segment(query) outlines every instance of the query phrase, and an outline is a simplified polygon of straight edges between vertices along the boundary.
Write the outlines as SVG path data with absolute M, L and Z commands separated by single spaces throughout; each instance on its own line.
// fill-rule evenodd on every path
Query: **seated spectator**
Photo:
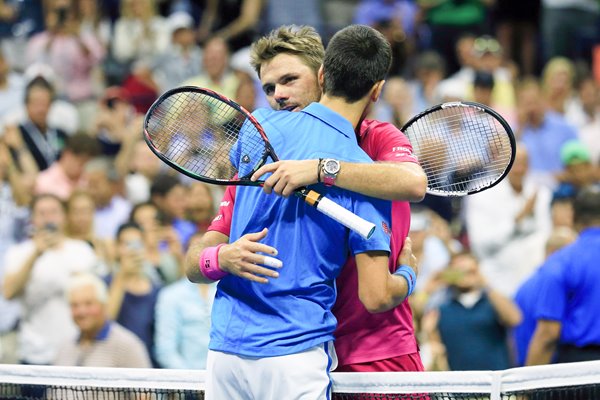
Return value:
M 67 136 L 65 132 L 61 130 L 49 125 L 48 118 L 50 107 L 54 99 L 54 91 L 51 85 L 44 78 L 38 77 L 29 82 L 25 90 L 26 119 L 19 126 L 25 145 L 34 158 L 39 170 L 44 170 L 57 160 L 64 146 Z
M 173 227 L 179 235 L 180 241 L 186 249 L 190 238 L 197 232 L 197 227 L 190 221 L 186 219 L 187 188 L 175 177 L 170 175 L 163 174 L 156 177 L 151 187 L 151 200 L 157 207 L 165 223 Z
M 19 358 L 22 363 L 31 364 L 52 364 L 62 341 L 76 337 L 76 328 L 71 318 L 66 299 L 64 295 L 68 280 L 72 275 L 83 272 L 94 272 L 97 265 L 97 259 L 91 247 L 83 241 L 67 238 L 64 233 L 66 221 L 64 205 L 60 199 L 52 195 L 46 194 L 35 197 L 31 206 L 33 233 L 32 238 L 9 248 L 5 256 L 6 275 L 3 284 L 3 295 L 9 299 L 17 298 L 21 300 L 22 308 L 22 318 L 19 328 Z
M 475 73 L 472 85 L 472 100 L 479 103 L 486 105 L 493 109 L 497 112 L 508 122 L 509 126 L 514 127 L 516 126 L 516 111 L 513 104 L 509 105 L 504 105 L 496 102 L 493 95 L 495 84 L 495 79 L 493 74 L 484 70 L 480 70 L 475 72 Z
M 215 294 L 215 284 L 193 284 L 185 277 L 160 291 L 156 306 L 156 329 L 155 334 L 156 356 L 159 365 L 164 368 L 193 369 L 205 369 L 208 349 L 212 302 Z
M 446 349 L 448 364 L 451 370 L 502 370 L 512 367 L 508 345 L 508 329 L 518 325 L 522 318 L 519 308 L 509 299 L 489 285 L 479 269 L 478 260 L 470 252 L 464 252 L 453 255 L 448 266 L 441 277 L 447 285 L 443 298 L 425 316 L 432 321 L 427 322 L 439 335 L 439 339 Z
M 207 88 L 215 91 L 231 99 L 235 98 L 239 82 L 237 77 L 230 68 L 230 56 L 229 49 L 225 40 L 219 37 L 213 37 L 204 44 L 202 64 L 202 73 L 185 81 L 183 85 L 192 85 Z
M 63 2 L 50 2 L 46 8 L 46 30 L 33 36 L 28 42 L 26 52 L 26 60 L 30 65 L 37 62 L 49 65 L 55 73 L 57 78 L 55 88 L 58 95 L 65 98 L 77 107 L 81 130 L 88 133 L 95 109 L 94 77 L 92 73 L 96 65 L 100 64 L 105 54 L 105 49 L 101 43 L 94 35 L 81 30 L 81 21 L 73 0 Z
M 84 175 L 85 187 L 92 196 L 96 207 L 95 220 L 94 227 L 96 236 L 102 239 L 109 239 L 114 238 L 119 226 L 128 220 L 131 208 L 131 204 L 119 194 L 121 180 L 110 159 L 106 158 L 94 158 L 86 164 Z
M 572 140 L 565 143 L 560 150 L 561 161 L 564 166 L 564 171 L 558 175 L 559 184 L 555 191 L 555 194 L 565 197 L 575 198 L 580 189 L 598 180 L 591 162 L 590 153 L 587 147 L 581 142 L 577 140 Z
M 122 63 L 130 64 L 143 58 L 151 58 L 157 56 L 163 52 L 168 48 L 170 41 L 169 29 L 166 20 L 156 12 L 156 0 L 125 0 L 120 1 L 121 9 L 120 16 L 116 21 L 114 27 L 113 42 L 113 54 L 116 60 Z
M 53 364 L 64 366 L 142 368 L 151 368 L 151 361 L 143 342 L 134 334 L 116 322 L 109 320 L 107 309 L 108 293 L 106 285 L 99 277 L 91 274 L 81 274 L 71 279 L 67 288 L 66 293 L 71 310 L 72 318 L 78 328 L 79 334 L 78 338 L 67 342 L 61 347 Z
M 28 210 L 24 203 L 20 203 L 19 192 L 27 192 L 22 183 L 21 173 L 14 164 L 8 146 L 0 139 L 0 254 L 3 254 L 16 243 L 24 239 L 26 222 L 28 215 Z M 5 264 L 0 261 L 0 364 L 18 363 L 18 358 L 16 348 L 17 326 L 20 316 L 20 305 L 17 299 L 9 300 L 5 299 L 2 288 L 5 271 Z
M 183 276 L 183 263 L 184 255 L 183 248 L 176 230 L 171 226 L 164 226 L 161 221 L 159 211 L 155 204 L 149 202 L 137 204 L 131 211 L 130 221 L 139 225 L 143 230 L 144 242 L 146 246 L 145 256 L 146 260 L 153 266 L 160 277 L 160 281 L 164 284 L 169 284 L 174 282 Z
M 596 169 L 596 173 L 600 175 L 600 135 L 597 134 L 600 132 L 600 85 L 592 76 L 583 78 L 579 85 L 579 95 L 570 105 L 567 109 L 566 116 L 567 120 L 572 124 L 577 127 L 579 139 L 586 145 L 590 152 L 591 162 Z
M 50 167 L 40 173 L 36 178 L 34 190 L 36 194 L 49 193 L 53 194 L 60 198 L 64 201 L 68 199 L 71 194 L 74 190 L 82 185 L 82 176 L 85 165 L 90 159 L 98 154 L 98 147 L 97 142 L 87 134 L 81 133 L 69 137 L 58 160 L 50 165 Z
M 527 149 L 529 154 L 530 168 L 533 177 L 536 181 L 553 189 L 556 184 L 555 175 L 562 171 L 563 167 L 560 156 L 560 150 L 563 144 L 570 140 L 578 138 L 574 128 L 568 124 L 562 115 L 547 108 L 542 95 L 540 84 L 534 79 L 527 79 L 521 83 L 517 91 L 517 111 L 518 127 L 516 133 Z
M 127 158 L 123 157 L 124 161 L 127 161 L 127 165 L 122 167 L 125 175 L 125 190 L 126 198 L 133 204 L 139 204 L 150 200 L 150 188 L 153 181 L 159 174 L 162 168 L 165 167 L 164 163 L 154 154 L 143 140 L 139 140 L 131 144 L 131 149 L 130 154 Z
M 215 210 L 211 190 L 208 185 L 202 182 L 194 182 L 190 185 L 186 211 L 187 219 L 196 224 L 198 232 L 204 233 L 212 221 L 215 216 Z
M 101 239 L 96 236 L 94 229 L 95 205 L 94 201 L 90 193 L 81 189 L 73 192 L 66 203 L 67 209 L 67 218 L 66 233 L 68 237 L 84 241 L 88 243 L 94 250 L 98 259 L 99 265 L 99 270 L 103 273 L 108 273 L 114 262 L 114 239 Z
M 127 137 L 131 135 L 133 130 L 138 128 L 138 122 L 136 118 L 136 112 L 130 101 L 129 95 L 126 90 L 121 87 L 112 86 L 106 89 L 102 98 L 99 102 L 93 130 L 93 136 L 96 136 L 101 146 L 101 153 L 106 156 L 116 156 L 121 149 L 123 143 Z
M 167 22 L 171 31 L 171 45 L 153 61 L 153 71 L 161 92 L 179 86 L 185 81 L 201 73 L 202 59 L 202 49 L 196 44 L 195 40 L 194 19 L 188 14 L 182 11 L 171 14 L 168 18 Z
M 426 51 L 416 56 L 414 71 L 414 78 L 409 84 L 412 100 L 412 106 L 407 112 L 412 116 L 429 108 L 440 102 L 438 96 L 438 85 L 445 75 L 445 65 L 444 61 L 439 54 L 433 51 Z M 386 85 L 384 93 L 388 90 Z
M 543 93 L 548 109 L 560 114 L 564 115 L 567 109 L 571 106 L 574 101 L 575 66 L 572 61 L 564 57 L 554 57 L 547 62 L 542 72 L 542 83 Z
M 1 48 L 0 50 L 0 122 L 4 122 L 6 118 L 17 113 L 19 109 L 19 105 L 22 104 L 24 95 L 25 82 L 22 76 L 12 71 L 9 62 Z
M 16 204 L 20 206 L 29 206 L 32 198 L 33 189 L 38 172 L 38 168 L 33 157 L 26 147 L 19 129 L 14 125 L 6 125 L 0 133 L 1 137 L 0 142 L 0 147 L 2 162 L 4 170 L 3 180 L 10 184 L 11 193 Z
M 139 60 L 132 65 L 131 72 L 125 79 L 122 85 L 123 89 L 129 94 L 129 101 L 134 108 L 137 114 L 144 115 L 153 103 L 158 97 L 160 90 L 159 86 L 154 78 L 150 63 L 149 61 Z
M 155 306 L 160 286 L 157 284 L 156 271 L 145 261 L 145 247 L 141 227 L 133 223 L 125 223 L 119 227 L 116 236 L 116 264 L 113 272 L 107 279 L 109 283 L 109 295 L 107 306 L 109 319 L 116 321 L 139 337 L 143 342 L 155 365 L 154 358 L 154 320 Z

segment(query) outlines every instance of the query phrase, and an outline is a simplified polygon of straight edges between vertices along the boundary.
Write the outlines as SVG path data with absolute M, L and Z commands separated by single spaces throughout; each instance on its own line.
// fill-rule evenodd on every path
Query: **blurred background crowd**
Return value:
M 382 32 L 392 45 L 394 58 L 383 96 L 370 116 L 400 126 L 417 113 L 441 101 L 474 100 L 491 106 L 508 120 L 518 139 L 517 157 L 508 178 L 492 189 L 461 200 L 429 196 L 413 207 L 410 237 L 421 268 L 418 285 L 411 299 L 422 357 L 428 370 L 465 369 L 501 369 L 523 364 L 524 356 L 514 341 L 513 328 L 531 318 L 522 305 L 523 322 L 513 313 L 521 289 L 548 254 L 575 239 L 572 202 L 580 188 L 600 180 L 600 2 L 593 0 L 113 0 L 0 0 L 0 322 L 0 362 L 7 363 L 183 368 L 204 368 L 213 285 L 192 285 L 183 276 L 182 261 L 188 244 L 200 237 L 216 213 L 223 189 L 192 181 L 166 168 L 142 140 L 142 117 L 152 103 L 164 90 L 184 84 L 208 87 L 233 99 L 249 110 L 267 105 L 258 77 L 249 64 L 248 47 L 255 38 L 283 24 L 315 26 L 325 41 L 340 28 L 352 23 L 369 24 Z M 503 299 L 484 309 L 473 306 L 491 286 Z M 470 296 L 460 296 L 458 308 L 439 293 L 456 287 Z M 82 272 L 76 283 L 67 278 L 75 272 Z M 102 353 L 91 344 L 104 340 Z M 109 321 L 116 321 L 108 342 Z

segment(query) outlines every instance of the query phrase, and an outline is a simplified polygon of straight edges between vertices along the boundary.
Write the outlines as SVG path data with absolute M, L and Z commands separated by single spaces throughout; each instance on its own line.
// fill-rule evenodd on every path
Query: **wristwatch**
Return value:
M 324 159 L 322 163 L 323 181 L 324 185 L 329 187 L 334 185 L 341 168 L 339 161 L 334 159 Z

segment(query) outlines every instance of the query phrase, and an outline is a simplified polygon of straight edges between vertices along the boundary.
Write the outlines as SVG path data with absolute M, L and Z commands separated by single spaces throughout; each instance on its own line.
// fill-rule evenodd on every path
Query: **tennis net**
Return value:
M 572 400 L 600 399 L 600 361 L 510 369 L 503 371 L 476 371 L 384 373 L 333 373 L 333 400 Z M 195 400 L 204 398 L 205 371 L 187 370 L 92 368 L 9 365 L 0 365 L 0 399 L 6 400 L 51 399 L 92 399 Z

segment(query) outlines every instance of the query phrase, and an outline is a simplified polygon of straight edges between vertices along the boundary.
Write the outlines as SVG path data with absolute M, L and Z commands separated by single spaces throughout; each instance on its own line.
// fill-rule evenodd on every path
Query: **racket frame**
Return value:
M 269 157 L 275 162 L 279 160 L 262 126 L 254 116 L 239 104 L 212 90 L 193 86 L 181 86 L 164 92 L 152 105 L 145 115 L 143 128 L 144 140 L 153 153 L 162 161 L 179 172 L 193 179 L 216 185 L 263 186 L 264 180 L 251 181 L 250 178 L 254 172 L 264 165 Z M 213 179 L 201 176 L 190 171 L 172 161 L 155 146 L 149 133 L 147 127 L 155 109 L 163 103 L 165 99 L 182 92 L 192 92 L 210 96 L 225 103 L 240 112 L 258 131 L 265 143 L 265 150 L 260 161 L 251 172 L 240 178 L 234 179 Z M 373 223 L 367 221 L 315 191 L 304 187 L 296 188 L 294 193 L 316 209 L 356 232 L 366 239 L 370 238 L 374 232 L 376 227 Z
M 416 122 L 427 115 L 440 110 L 456 107 L 463 107 L 474 108 L 490 115 L 500 123 L 506 132 L 510 142 L 511 154 L 509 162 L 500 176 L 494 180 L 491 184 L 461 193 L 444 191 L 432 189 L 428 185 L 426 193 L 441 197 L 462 197 L 466 195 L 471 195 L 491 188 L 495 186 L 507 176 L 511 169 L 515 159 L 516 149 L 516 140 L 513 132 L 507 121 L 498 113 L 490 107 L 480 103 L 469 101 L 453 101 L 438 104 L 423 111 L 414 116 L 402 126 L 401 131 L 404 133 Z

